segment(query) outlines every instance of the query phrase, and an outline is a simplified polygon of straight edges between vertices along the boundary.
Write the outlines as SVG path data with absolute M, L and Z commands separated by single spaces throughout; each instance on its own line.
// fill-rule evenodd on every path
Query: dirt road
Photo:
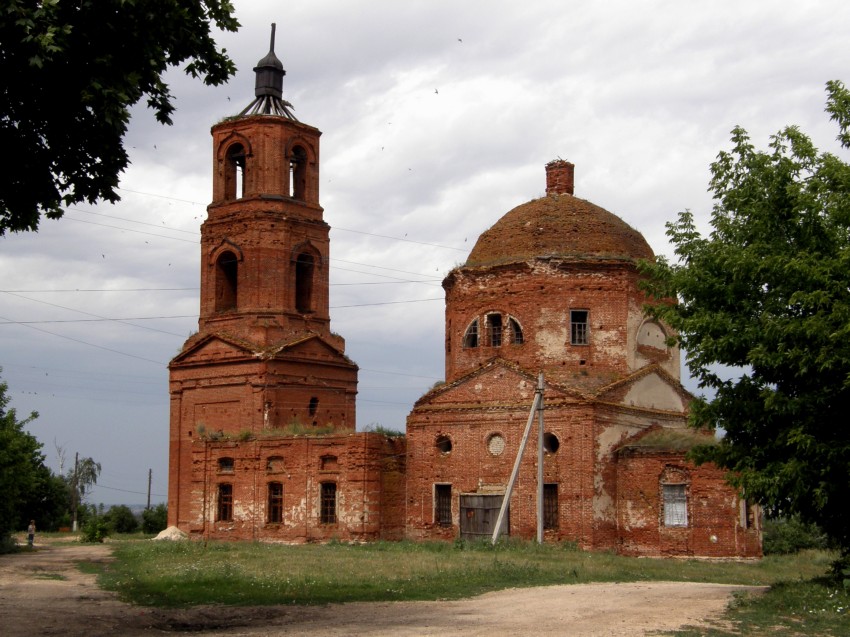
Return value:
M 761 590 L 753 587 L 687 583 L 645 583 L 580 585 L 506 590 L 460 601 L 424 602 L 359 603 L 314 607 L 234 607 L 206 606 L 183 610 L 158 610 L 121 603 L 113 594 L 97 589 L 94 576 L 82 574 L 75 565 L 79 561 L 111 560 L 109 545 L 47 544 L 35 552 L 0 556 L 0 633 L 6 637 L 63 636 L 133 636 L 178 632 L 183 634 L 233 637 L 271 635 L 406 637 L 448 635 L 483 636 L 569 635 L 573 637 L 609 636 L 639 636 L 717 620 L 735 590 Z

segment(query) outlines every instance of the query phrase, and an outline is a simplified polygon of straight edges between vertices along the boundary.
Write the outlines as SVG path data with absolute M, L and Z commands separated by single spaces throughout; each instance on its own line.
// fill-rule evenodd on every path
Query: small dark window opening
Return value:
M 292 155 L 290 161 L 290 191 L 292 198 L 302 201 L 305 200 L 307 165 L 307 155 L 303 148 L 297 146 L 292 149 Z
M 335 524 L 337 520 L 336 507 L 336 497 L 337 487 L 336 483 L 321 483 L 320 500 L 320 523 L 325 524 Z
M 225 457 L 218 460 L 218 467 L 220 472 L 234 472 L 234 458 Z
M 233 492 L 231 484 L 218 484 L 218 491 L 217 514 L 217 520 L 223 522 L 230 522 L 233 518 Z
M 443 454 L 449 454 L 452 450 L 453 446 L 450 437 L 446 435 L 439 435 L 436 440 L 435 445 L 438 451 Z
M 298 254 L 295 266 L 295 278 L 296 310 L 301 313 L 307 313 L 312 311 L 313 276 L 314 272 L 314 259 L 312 255 L 306 253 Z
M 557 530 L 559 526 L 558 484 L 544 484 L 543 497 L 543 522 L 544 530 Z
M 554 454 L 559 450 L 560 444 L 559 440 L 556 435 L 549 432 L 545 432 L 543 439 L 543 448 L 546 453 Z
M 571 345 L 586 345 L 589 343 L 588 336 L 588 318 L 589 312 L 585 310 L 570 310 L 571 336 Z
M 216 259 L 216 279 L 215 284 L 216 288 L 215 309 L 218 312 L 235 309 L 237 305 L 238 287 L 238 262 L 235 254 L 229 251 L 225 251 Z
M 511 341 L 513 344 L 520 345 L 524 343 L 523 333 L 521 328 L 517 320 L 511 317 L 508 321 L 508 327 Z
M 283 485 L 279 482 L 272 482 L 268 484 L 268 523 L 281 523 L 283 516 Z
M 310 416 L 314 416 L 316 414 L 319 401 L 318 397 L 311 397 L 309 403 L 308 411 Z
M 468 327 L 464 336 L 463 347 L 468 348 L 477 348 L 479 344 L 479 338 L 478 319 L 476 318 Z
M 494 347 L 499 347 L 502 343 L 502 318 L 501 314 L 489 314 L 486 316 L 487 336 L 488 345 Z
M 434 498 L 434 518 L 435 524 L 444 527 L 449 527 L 452 525 L 451 504 L 451 484 L 439 484 L 435 485 Z
M 233 144 L 227 151 L 225 169 L 225 198 L 230 200 L 244 197 L 244 192 L 245 150 L 241 144 Z

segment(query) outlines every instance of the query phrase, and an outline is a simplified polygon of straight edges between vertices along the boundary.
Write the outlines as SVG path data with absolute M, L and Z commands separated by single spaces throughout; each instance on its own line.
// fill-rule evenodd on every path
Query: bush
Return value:
M 829 548 L 828 538 L 817 525 L 804 523 L 798 517 L 768 519 L 764 522 L 763 549 L 765 555 L 774 554 L 792 554 L 805 549 L 824 549 Z
M 109 534 L 109 526 L 105 516 L 93 515 L 86 521 L 81 530 L 80 541 L 86 543 L 102 543 Z
M 133 533 L 139 528 L 139 521 L 128 506 L 124 505 L 118 505 L 110 508 L 106 516 L 107 522 L 111 531 L 115 533 Z
M 156 534 L 163 530 L 167 527 L 167 504 L 161 503 L 150 509 L 144 510 L 142 514 L 142 529 L 145 534 Z

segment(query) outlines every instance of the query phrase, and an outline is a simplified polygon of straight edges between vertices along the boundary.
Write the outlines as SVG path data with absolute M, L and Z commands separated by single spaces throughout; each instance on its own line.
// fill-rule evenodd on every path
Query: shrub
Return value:
M 109 534 L 109 527 L 105 516 L 93 515 L 86 521 L 81 530 L 80 541 L 86 543 L 102 543 Z
M 115 533 L 133 533 L 139 528 L 139 521 L 128 506 L 124 505 L 118 505 L 110 508 L 106 516 L 108 525 L 111 531 Z
M 144 533 L 151 534 L 159 533 L 167 527 L 167 504 L 161 503 L 152 508 L 144 510 L 142 514 L 142 529 Z
M 765 555 L 774 554 L 791 554 L 806 549 L 823 549 L 828 548 L 828 540 L 826 536 L 817 525 L 802 522 L 796 515 L 792 517 L 769 519 L 764 522 L 763 549 Z

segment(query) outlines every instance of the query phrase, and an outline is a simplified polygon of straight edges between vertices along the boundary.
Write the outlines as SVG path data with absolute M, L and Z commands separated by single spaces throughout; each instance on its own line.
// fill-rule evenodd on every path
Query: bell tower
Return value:
M 345 339 L 331 332 L 329 309 L 329 229 L 319 202 L 319 129 L 297 121 L 291 105 L 282 98 L 283 65 L 274 53 L 274 24 L 269 52 L 256 67 L 255 99 L 238 115 L 226 118 L 212 127 L 213 149 L 213 197 L 201 230 L 201 259 L 199 328 L 169 365 L 171 402 L 170 492 L 177 494 L 196 477 L 192 472 L 192 450 L 222 440 L 270 440 L 301 433 L 334 434 L 354 432 L 358 366 L 345 355 Z M 188 515 L 189 501 L 174 502 L 183 517 Z
M 269 52 L 256 66 L 255 99 L 237 116 L 227 118 L 213 127 L 213 201 L 208 207 L 208 217 L 202 227 L 200 331 L 223 331 L 265 346 L 311 332 L 330 339 L 328 296 L 329 227 L 325 222 L 319 200 L 319 130 L 296 120 L 290 104 L 282 99 L 283 66 L 274 52 L 274 24 Z

